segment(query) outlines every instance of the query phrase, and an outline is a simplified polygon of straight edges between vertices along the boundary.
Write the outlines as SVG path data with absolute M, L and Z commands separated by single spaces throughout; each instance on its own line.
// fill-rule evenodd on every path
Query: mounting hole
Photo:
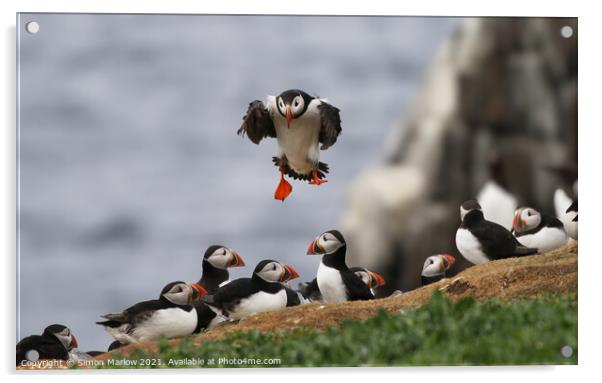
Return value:
M 27 23 L 26 23 L 25 27 L 26 31 L 30 33 L 31 34 L 37 34 L 40 28 L 38 23 L 34 21 L 32 21 Z
M 573 354 L 573 350 L 571 346 L 566 345 L 561 348 L 561 355 L 566 358 L 568 358 L 572 356 Z
M 566 25 L 562 27 L 560 31 L 562 37 L 567 38 L 567 39 L 573 36 L 573 28 L 570 26 Z

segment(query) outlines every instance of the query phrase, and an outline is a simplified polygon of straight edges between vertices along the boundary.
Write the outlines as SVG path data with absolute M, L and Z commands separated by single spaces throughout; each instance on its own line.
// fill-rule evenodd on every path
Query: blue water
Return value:
M 22 14 L 20 29 L 29 20 L 40 22 L 39 34 L 21 33 L 20 48 L 20 298 L 20 337 L 41 331 L 46 325 L 57 322 L 68 325 L 78 337 L 81 350 L 105 349 L 112 339 L 95 323 L 100 314 L 117 311 L 139 301 L 156 297 L 164 284 L 174 280 L 197 281 L 201 271 L 201 257 L 207 245 L 224 244 L 239 251 L 249 267 L 232 271 L 232 277 L 248 276 L 257 261 L 268 258 L 282 260 L 295 266 L 304 281 L 314 277 L 320 259 L 304 255 L 309 243 L 319 232 L 336 227 L 346 202 L 346 191 L 361 171 L 382 161 L 385 139 L 410 106 L 433 58 L 460 21 L 446 18 L 275 17 L 94 15 Z M 283 204 L 272 199 L 279 176 L 270 159 L 276 152 L 276 144 L 272 139 L 257 146 L 235 134 L 250 101 L 296 87 L 325 98 L 341 109 L 343 132 L 335 146 L 322 153 L 321 160 L 331 165 L 328 184 L 317 187 L 294 181 L 294 193 Z

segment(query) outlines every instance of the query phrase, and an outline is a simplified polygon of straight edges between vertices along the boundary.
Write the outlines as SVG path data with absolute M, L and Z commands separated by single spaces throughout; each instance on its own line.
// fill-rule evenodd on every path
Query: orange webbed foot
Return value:
M 329 181 L 326 180 L 324 179 L 319 179 L 318 175 L 316 170 L 313 170 L 312 173 L 312 179 L 309 183 L 313 185 L 320 185 Z
M 274 198 L 283 202 L 290 195 L 292 191 L 292 186 L 289 182 L 284 179 L 284 175 L 281 171 L 281 176 L 280 181 L 274 193 Z

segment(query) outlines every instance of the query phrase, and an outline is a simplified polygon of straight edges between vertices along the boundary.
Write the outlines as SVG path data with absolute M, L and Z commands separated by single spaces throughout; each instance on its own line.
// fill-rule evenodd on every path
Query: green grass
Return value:
M 206 366 L 212 358 L 215 362 L 214 367 L 256 367 L 249 360 L 279 358 L 283 367 L 316 366 L 374 366 L 495 364 L 577 364 L 577 297 L 549 296 L 542 298 L 504 302 L 494 300 L 478 302 L 470 298 L 453 303 L 437 292 L 429 302 L 419 309 L 390 314 L 382 311 L 372 318 L 356 321 L 345 321 L 340 328 L 283 330 L 270 333 L 251 332 L 231 334 L 220 340 L 206 341 L 199 347 L 194 346 L 191 339 L 187 339 L 177 346 L 171 346 L 164 340 L 160 341 L 158 355 L 148 355 L 138 349 L 126 359 L 137 361 L 149 358 L 161 359 L 154 366 L 128 366 L 128 368 L 179 367 L 169 364 L 169 360 L 203 360 Z M 236 365 L 220 363 L 219 358 L 248 360 Z M 561 355 L 561 348 L 567 345 L 573 349 L 573 355 L 567 358 Z M 200 367 L 191 364 L 180 367 Z

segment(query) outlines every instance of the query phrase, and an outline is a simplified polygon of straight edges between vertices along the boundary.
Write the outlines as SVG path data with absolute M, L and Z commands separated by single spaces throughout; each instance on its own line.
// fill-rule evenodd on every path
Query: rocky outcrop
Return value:
M 459 204 L 464 200 L 475 197 L 479 189 L 488 180 L 488 159 L 493 152 L 499 158 L 505 187 L 517 197 L 519 204 L 532 206 L 553 215 L 553 195 L 556 188 L 561 186 L 569 190 L 577 171 L 577 19 L 515 18 L 470 18 L 465 20 L 455 35 L 440 51 L 409 114 L 386 142 L 387 162 L 361 175 L 350 190 L 341 226 L 349 244 L 349 263 L 365 265 L 383 273 L 388 281 L 388 292 L 394 289 L 409 290 L 419 285 L 421 266 L 428 255 L 445 252 L 458 256 L 454 241 L 455 231 L 459 223 Z M 459 257 L 456 272 L 468 265 Z M 567 25 L 573 32 L 567 39 Z M 555 168 L 563 172 L 553 172 L 548 168 Z

